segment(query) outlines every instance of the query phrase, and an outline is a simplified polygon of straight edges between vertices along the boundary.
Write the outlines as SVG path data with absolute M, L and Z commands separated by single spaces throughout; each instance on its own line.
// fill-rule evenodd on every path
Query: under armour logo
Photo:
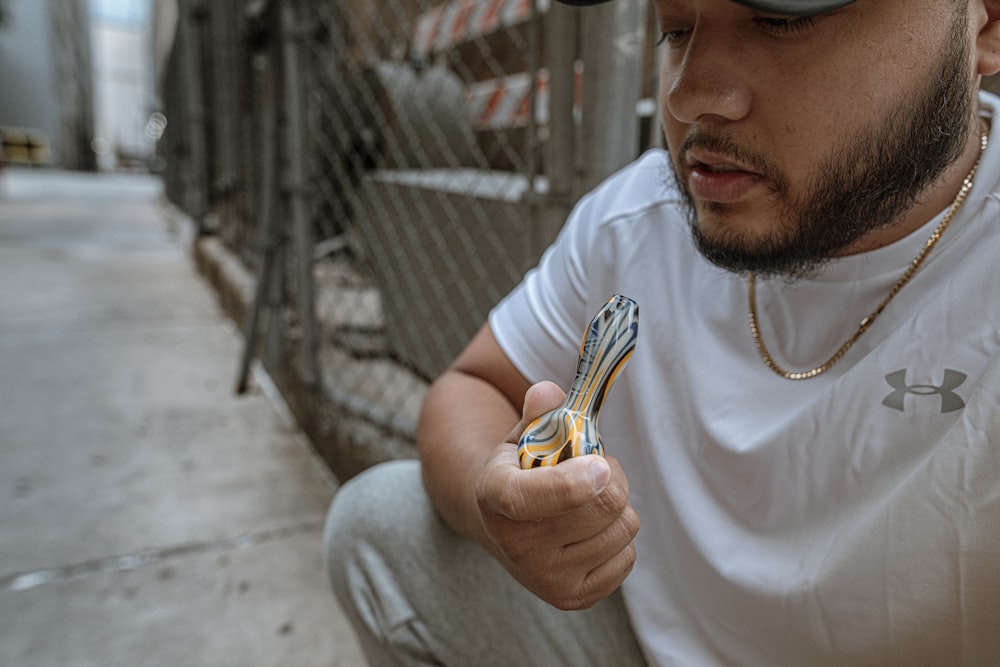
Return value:
M 885 376 L 887 383 L 896 390 L 883 400 L 883 405 L 900 411 L 904 411 L 904 400 L 907 394 L 922 396 L 939 395 L 941 402 L 941 412 L 946 413 L 960 410 L 965 407 L 965 401 L 954 391 L 968 379 L 966 374 L 950 369 L 945 369 L 943 383 L 939 386 L 918 384 L 909 386 L 906 381 L 907 370 L 896 371 Z

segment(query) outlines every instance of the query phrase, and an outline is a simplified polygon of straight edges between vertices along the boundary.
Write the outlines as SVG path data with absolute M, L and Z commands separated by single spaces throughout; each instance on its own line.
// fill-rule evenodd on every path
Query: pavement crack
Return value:
M 323 530 L 323 520 L 313 520 L 256 532 L 243 534 L 231 537 L 142 550 L 127 554 L 100 558 L 69 565 L 11 574 L 0 576 L 0 592 L 28 590 L 39 586 L 63 582 L 91 575 L 124 572 L 162 563 L 173 559 L 195 555 L 221 553 L 242 550 L 304 534 Z

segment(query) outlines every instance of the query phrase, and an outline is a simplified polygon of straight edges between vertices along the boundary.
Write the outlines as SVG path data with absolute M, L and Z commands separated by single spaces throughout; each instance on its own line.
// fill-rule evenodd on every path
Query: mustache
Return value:
M 790 187 L 787 179 L 766 152 L 739 142 L 728 133 L 709 133 L 694 125 L 689 131 L 678 148 L 678 155 L 674 157 L 680 167 L 689 150 L 700 149 L 714 153 L 729 159 L 758 174 L 769 183 L 775 192 L 786 193 Z

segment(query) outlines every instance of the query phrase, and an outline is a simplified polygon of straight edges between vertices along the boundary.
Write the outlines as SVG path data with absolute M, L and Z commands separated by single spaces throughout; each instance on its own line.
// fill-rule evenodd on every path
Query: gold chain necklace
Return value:
M 981 132 L 980 153 L 970 171 L 966 176 L 958 193 L 941 221 L 903 275 L 873 312 L 863 319 L 855 331 L 833 355 L 823 364 L 810 370 L 802 372 L 791 372 L 781 367 L 774 359 L 768 350 L 762 336 L 759 325 L 756 303 L 755 274 L 751 271 L 748 277 L 749 327 L 757 350 L 764 364 L 775 373 L 789 380 L 801 380 L 813 378 L 825 372 L 841 359 L 854 344 L 870 327 L 883 311 L 888 304 L 911 280 L 932 250 L 961 207 L 972 188 L 975 175 L 978 169 L 980 161 L 989 141 L 989 125 L 981 118 L 979 122 Z

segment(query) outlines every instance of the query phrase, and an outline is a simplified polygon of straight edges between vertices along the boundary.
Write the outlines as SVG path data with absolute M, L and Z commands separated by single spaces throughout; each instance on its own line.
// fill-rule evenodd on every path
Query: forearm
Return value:
M 519 411 L 504 394 L 492 384 L 477 376 L 461 370 L 452 369 L 446 372 L 431 386 L 422 409 L 417 436 L 425 485 L 432 502 L 445 521 L 457 532 L 486 545 L 485 537 L 476 504 L 475 487 L 479 474 L 495 446 L 503 441 L 520 419 Z

